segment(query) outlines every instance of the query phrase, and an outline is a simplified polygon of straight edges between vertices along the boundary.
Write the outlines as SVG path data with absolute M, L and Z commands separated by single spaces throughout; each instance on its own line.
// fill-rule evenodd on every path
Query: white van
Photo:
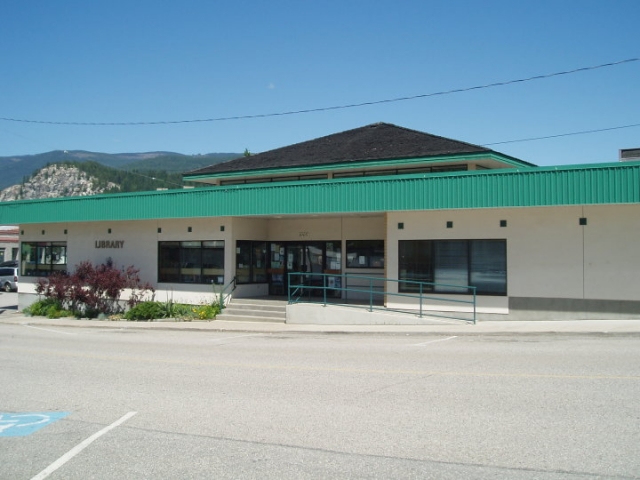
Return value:
M 18 289 L 18 267 L 9 266 L 7 267 L 0 267 L 0 288 L 6 292 L 17 291 Z

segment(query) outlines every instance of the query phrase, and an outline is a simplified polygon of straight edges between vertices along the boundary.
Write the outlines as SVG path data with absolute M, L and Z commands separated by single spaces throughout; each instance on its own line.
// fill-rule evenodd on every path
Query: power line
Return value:
M 129 174 L 137 175 L 141 177 L 149 179 L 160 182 L 164 182 L 165 184 L 174 185 L 181 187 L 185 186 L 184 185 L 169 181 L 170 180 L 162 179 L 146 175 L 143 174 L 136 171 L 130 170 L 120 170 Z
M 158 125 L 215 122 L 263 118 L 319 112 L 353 108 L 412 100 L 424 98 L 454 94 L 527 82 L 594 70 L 639 61 L 640 58 L 631 58 L 624 60 L 547 74 L 539 75 L 518 79 L 475 86 L 403 97 L 326 107 L 271 113 L 199 119 L 162 121 L 120 122 L 74 122 L 37 120 L 0 117 L 0 120 L 12 122 L 58 125 L 87 126 L 125 126 Z
M 621 129 L 636 127 L 640 126 L 640 123 L 636 124 L 633 124 L 613 127 L 598 129 L 581 131 L 537 137 L 533 137 L 522 139 L 510 140 L 483 144 L 482 146 L 490 146 L 504 144 L 524 142 L 563 137 L 570 136 L 603 132 Z

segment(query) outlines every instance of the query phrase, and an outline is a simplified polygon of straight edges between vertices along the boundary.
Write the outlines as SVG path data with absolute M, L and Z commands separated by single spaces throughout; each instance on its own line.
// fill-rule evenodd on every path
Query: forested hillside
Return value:
M 240 157 L 243 154 L 235 153 L 217 153 L 198 155 L 185 155 L 168 152 L 129 153 L 117 154 L 110 154 L 80 151 L 64 151 L 60 150 L 34 155 L 0 157 L 0 189 L 19 184 L 38 170 L 44 167 L 55 163 L 76 162 L 93 162 L 110 167 L 127 170 L 136 170 L 150 176 L 161 177 L 158 171 L 162 170 L 172 173 L 182 173 L 206 166 Z M 149 175 L 149 171 L 158 175 Z
M 99 194 L 119 193 L 163 189 L 180 189 L 184 186 L 180 173 L 169 173 L 163 170 L 133 171 L 127 171 L 115 169 L 91 161 L 89 162 L 64 162 L 48 165 L 29 176 L 23 178 L 22 182 L 0 191 L 0 201 L 94 195 Z
M 182 174 L 178 173 L 171 173 L 164 170 L 148 170 L 140 171 L 136 169 L 130 171 L 111 168 L 92 161 L 87 162 L 64 162 L 58 165 L 64 165 L 73 166 L 90 176 L 97 179 L 97 185 L 100 189 L 111 182 L 119 187 L 110 190 L 106 193 L 118 193 L 151 190 L 155 190 L 159 188 L 183 188 Z

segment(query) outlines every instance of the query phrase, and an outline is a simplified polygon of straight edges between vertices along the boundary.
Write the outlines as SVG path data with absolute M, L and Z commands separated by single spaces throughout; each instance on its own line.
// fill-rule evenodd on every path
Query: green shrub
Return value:
M 48 318 L 56 319 L 57 318 L 70 317 L 74 316 L 74 312 L 69 310 L 65 310 L 60 302 L 53 298 L 46 298 L 36 302 L 24 310 L 24 313 L 33 316 L 44 316 Z
M 167 313 L 166 318 L 188 319 L 192 317 L 191 306 L 192 305 L 188 305 L 179 303 L 171 303 L 170 308 L 167 308 Z
M 30 306 L 24 309 L 24 313 L 35 316 L 48 316 L 50 311 L 62 310 L 62 306 L 60 302 L 53 298 L 45 298 L 34 303 Z
M 125 319 L 130 320 L 150 320 L 162 318 L 166 318 L 166 309 L 163 303 L 152 301 L 146 301 L 137 304 L 125 313 Z
M 55 319 L 70 317 L 74 317 L 74 312 L 67 310 L 61 309 L 61 310 L 50 308 L 47 315 L 48 318 Z
M 86 307 L 85 306 L 82 316 L 91 319 L 97 318 L 101 312 L 100 310 L 94 308 Z

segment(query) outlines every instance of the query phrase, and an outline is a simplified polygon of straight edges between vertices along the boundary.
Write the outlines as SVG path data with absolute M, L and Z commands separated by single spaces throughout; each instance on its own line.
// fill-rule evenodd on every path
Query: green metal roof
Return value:
M 434 174 L 421 174 L 241 185 L 196 189 L 37 200 L 0 202 L 0 224 L 20 224 L 186 218 L 226 216 L 348 213 L 417 210 L 495 208 L 574 205 L 640 203 L 640 161 L 591 165 L 457 172 Z

